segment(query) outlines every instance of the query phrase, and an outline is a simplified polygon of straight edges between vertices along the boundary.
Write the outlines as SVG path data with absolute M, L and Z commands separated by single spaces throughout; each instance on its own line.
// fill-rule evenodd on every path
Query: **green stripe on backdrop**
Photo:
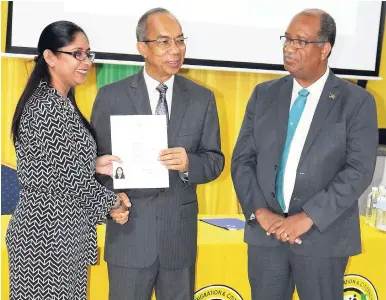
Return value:
M 137 72 L 142 68 L 141 66 L 125 65 L 102 64 L 97 64 L 96 74 L 97 86 L 98 89 L 105 85 L 116 81 L 124 78 L 128 76 L 132 75 Z

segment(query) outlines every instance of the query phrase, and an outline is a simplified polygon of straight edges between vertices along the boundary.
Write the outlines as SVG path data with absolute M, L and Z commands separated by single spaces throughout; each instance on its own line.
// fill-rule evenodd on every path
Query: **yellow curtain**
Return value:
M 261 82 L 277 78 L 277 76 L 273 75 L 239 72 L 211 71 L 205 70 L 183 69 L 182 74 L 213 90 L 215 94 L 220 119 L 222 148 L 226 157 L 225 169 L 220 178 L 211 183 L 200 186 L 198 190 L 200 213 L 205 214 L 228 214 L 240 212 L 230 175 L 230 162 L 232 151 L 238 135 L 247 101 L 255 85 Z M 28 76 L 26 68 L 26 59 L 3 58 L 1 63 L 2 73 L 2 89 L 1 93 L 2 101 L 1 109 L 2 141 L 2 164 L 15 167 L 15 156 L 13 147 L 9 136 L 11 121 L 14 109 L 26 82 Z M 96 75 L 96 70 L 94 66 L 85 84 L 76 88 L 76 98 L 82 112 L 89 118 L 91 113 L 91 108 L 97 92 Z M 379 127 L 386 127 L 386 80 L 368 82 L 368 89 L 375 97 L 377 102 Z M 6 30 L 7 2 L 1 2 L 2 28 L 2 51 L 4 52 Z M 386 77 L 386 46 L 384 45 L 382 53 L 380 76 Z M 31 62 L 27 69 L 32 67 Z

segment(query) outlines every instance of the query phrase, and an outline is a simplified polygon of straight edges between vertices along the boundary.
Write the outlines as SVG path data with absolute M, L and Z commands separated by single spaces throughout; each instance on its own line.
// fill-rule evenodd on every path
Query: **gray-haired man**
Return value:
M 107 226 L 105 250 L 105 259 L 108 264 L 110 287 L 109 300 L 149 300 L 154 286 L 157 299 L 164 300 L 182 300 L 193 299 L 197 240 L 197 216 L 198 208 L 196 190 L 196 185 L 209 182 L 217 178 L 224 168 L 224 157 L 221 151 L 218 115 L 213 92 L 177 74 L 183 62 L 186 48 L 182 29 L 177 19 L 165 9 L 159 8 L 147 12 L 140 18 L 137 28 L 137 48 L 145 60 L 145 67 L 135 75 L 101 88 L 98 93 L 92 113 L 92 124 L 96 130 L 99 154 L 111 153 L 110 134 L 110 115 L 131 115 L 164 114 L 168 124 L 168 148 L 160 154 L 160 161 L 169 169 L 170 189 L 135 189 L 125 191 L 131 201 L 129 221 L 122 226 L 109 219 Z M 103 178 L 105 184 L 112 188 L 111 178 Z

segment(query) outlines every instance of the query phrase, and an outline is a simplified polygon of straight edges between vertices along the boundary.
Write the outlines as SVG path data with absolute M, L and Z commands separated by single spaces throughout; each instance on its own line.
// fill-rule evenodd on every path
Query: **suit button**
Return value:
M 163 188 L 161 188 L 160 191 L 163 192 L 166 190 Z
M 278 168 L 278 165 L 275 165 L 274 168 L 275 172 Z
M 276 196 L 276 195 L 273 191 L 271 194 L 274 199 Z

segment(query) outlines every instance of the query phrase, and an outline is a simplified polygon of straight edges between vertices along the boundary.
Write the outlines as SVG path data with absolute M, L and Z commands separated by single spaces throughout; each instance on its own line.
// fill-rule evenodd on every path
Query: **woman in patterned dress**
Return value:
M 20 198 L 7 230 L 6 241 L 9 257 L 10 285 L 10 299 L 46 300 L 57 299 L 86 299 L 88 265 L 96 263 L 97 253 L 96 225 L 101 222 L 111 209 L 118 209 L 119 217 L 115 216 L 121 224 L 127 221 L 130 203 L 98 183 L 94 177 L 95 171 L 111 175 L 111 162 L 117 157 L 103 156 L 96 160 L 96 146 L 91 126 L 80 112 L 75 102 L 73 88 L 85 81 L 87 72 L 91 67 L 94 55 L 90 50 L 87 37 L 82 29 L 72 22 L 60 21 L 48 25 L 41 34 L 38 45 L 38 55 L 35 59 L 36 64 L 17 106 L 13 120 L 12 131 L 17 157 L 17 173 L 21 185 Z

